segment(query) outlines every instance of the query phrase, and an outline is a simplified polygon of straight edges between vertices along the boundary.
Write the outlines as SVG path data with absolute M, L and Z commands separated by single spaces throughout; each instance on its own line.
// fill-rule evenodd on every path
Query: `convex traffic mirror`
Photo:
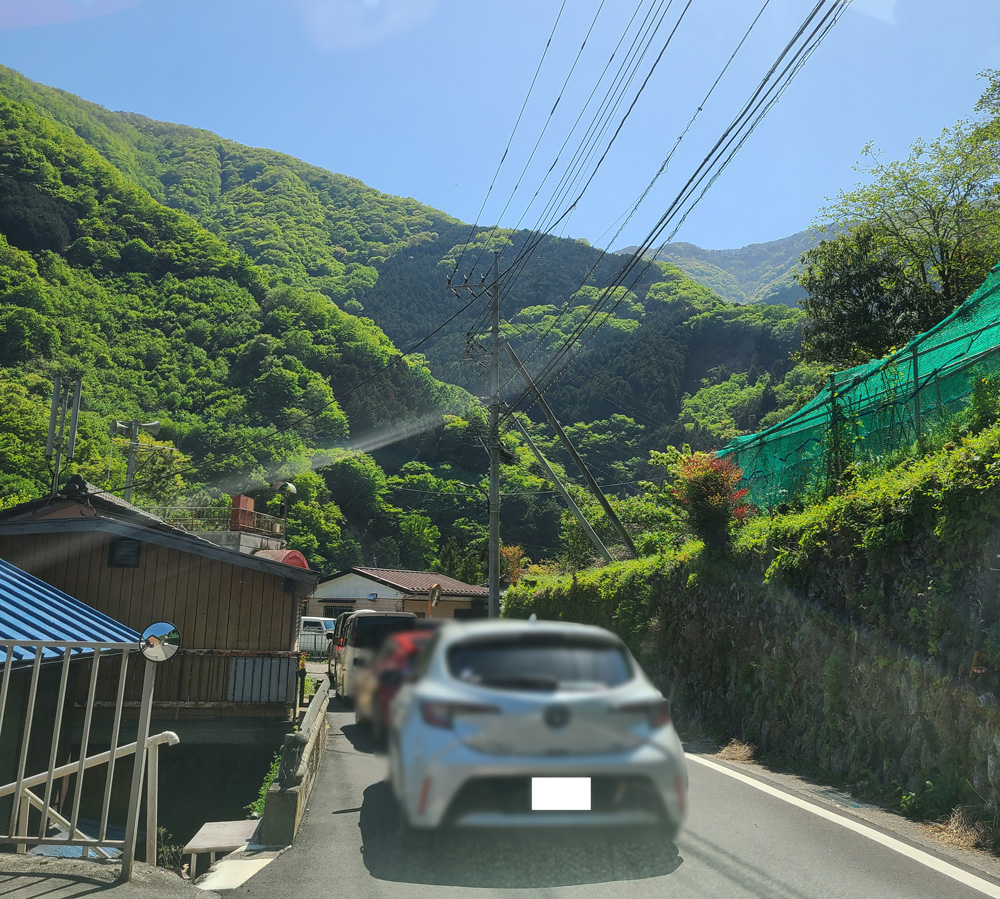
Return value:
M 140 647 L 143 654 L 149 660 L 158 662 L 167 660 L 173 656 L 180 647 L 181 640 L 179 632 L 174 625 L 168 622 L 158 622 L 148 626 L 142 633 Z

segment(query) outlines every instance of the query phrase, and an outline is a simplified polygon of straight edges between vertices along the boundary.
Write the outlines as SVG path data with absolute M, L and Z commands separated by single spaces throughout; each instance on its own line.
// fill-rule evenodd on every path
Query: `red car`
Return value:
M 355 715 L 357 724 L 370 727 L 374 741 L 380 744 L 384 739 L 388 724 L 388 711 L 392 701 L 421 651 L 435 635 L 437 629 L 431 629 L 421 622 L 411 631 L 403 631 L 392 634 L 386 639 L 372 666 L 359 674 L 355 698 Z

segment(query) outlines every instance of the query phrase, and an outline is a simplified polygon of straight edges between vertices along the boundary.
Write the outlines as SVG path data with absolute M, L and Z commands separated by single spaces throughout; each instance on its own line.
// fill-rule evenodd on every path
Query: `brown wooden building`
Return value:
M 219 728 L 200 728 L 204 742 L 227 742 L 225 719 L 267 719 L 275 724 L 288 721 L 295 711 L 297 692 L 297 639 L 301 601 L 313 592 L 318 578 L 298 551 L 240 552 L 212 543 L 81 482 L 72 483 L 63 493 L 17 506 L 0 514 L 0 557 L 137 631 L 159 620 L 174 623 L 181 636 L 181 651 L 157 671 L 154 717 L 180 721 L 217 722 Z M 113 702 L 116 685 L 111 677 L 99 686 L 100 699 Z M 130 698 L 138 699 L 138 683 L 126 686 Z

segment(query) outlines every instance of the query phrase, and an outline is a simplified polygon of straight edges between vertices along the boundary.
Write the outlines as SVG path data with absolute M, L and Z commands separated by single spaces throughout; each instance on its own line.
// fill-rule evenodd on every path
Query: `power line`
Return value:
M 819 0 L 728 128 L 699 166 L 644 242 L 630 258 L 614 281 L 595 302 L 584 321 L 573 331 L 543 369 L 538 378 L 540 389 L 542 380 L 563 367 L 573 344 L 579 342 L 584 331 L 603 313 L 605 318 L 598 322 L 587 342 L 622 302 L 622 296 L 613 304 L 610 312 L 602 312 L 613 291 L 620 286 L 643 259 L 645 254 L 697 188 L 711 175 L 706 187 L 685 212 L 686 217 L 774 104 L 797 72 L 836 22 L 840 14 L 849 4 L 851 0 L 836 0 L 823 16 L 802 45 L 795 46 L 821 10 L 826 0 Z M 782 70 L 777 79 L 772 81 L 772 77 L 790 52 L 793 58 Z M 527 398 L 529 391 L 525 390 L 511 407 L 511 412 Z M 652 264 L 651 258 L 633 282 L 633 287 Z M 725 156 L 720 166 L 718 161 Z
M 746 31 L 700 104 L 677 139 L 661 165 L 659 170 L 633 205 L 625 221 L 621 226 L 612 241 L 614 243 L 657 181 L 667 169 L 674 154 L 721 80 L 761 17 L 770 0 L 766 0 Z M 607 250 L 603 249 L 583 279 L 582 285 L 587 283 L 607 254 Z M 531 358 L 557 323 L 553 322 L 533 349 L 526 355 L 526 362 Z
M 475 221 L 452 272 L 452 278 L 457 273 L 465 253 L 473 237 L 490 195 L 505 161 L 524 112 L 547 54 L 566 5 L 566 0 L 562 0 L 559 11 L 534 74 L 501 158 Z
M 568 133 L 554 159 L 550 165 L 538 188 L 522 213 L 514 229 L 515 231 L 520 226 L 521 222 L 534 202 L 548 178 L 556 167 L 562 154 L 583 117 L 606 74 L 633 24 L 643 3 L 640 3 L 634 11 L 613 52 L 606 63 L 603 71 L 596 81 L 587 100 L 581 109 L 572 127 Z M 529 158 L 529 164 L 534 155 L 558 105 L 562 98 L 563 94 L 586 43 L 586 38 L 579 52 L 575 61 L 552 108 Z M 520 179 L 512 192 L 504 208 L 505 212 L 513 198 L 520 183 Z M 588 136 L 593 129 L 596 118 L 591 123 L 584 135 L 584 142 L 586 142 Z M 640 27 L 640 31 L 644 27 L 649 18 L 653 6 L 651 6 L 645 17 L 643 25 Z M 635 48 L 638 38 L 633 38 L 632 47 L 627 55 L 631 55 L 632 50 Z M 587 35 L 588 39 L 597 20 L 596 16 Z M 611 92 L 610 88 L 600 109 L 602 110 Z M 658 0 L 661 6 L 666 2 L 672 4 L 673 0 Z M 619 76 L 624 67 L 626 63 L 622 63 L 622 67 L 619 70 Z M 576 160 L 576 154 L 572 159 Z
M 657 173 L 647 186 L 643 193 L 633 206 L 628 218 L 630 218 L 668 166 L 681 141 L 688 132 L 710 97 L 761 17 L 769 2 L 766 0 L 722 69 L 699 106 L 695 111 L 684 130 L 674 144 Z M 527 353 L 526 360 L 530 359 L 539 349 L 548 335 L 554 328 L 560 319 L 554 319 L 533 348 Z M 603 249 L 583 280 L 583 285 L 588 281 L 607 254 Z M 612 242 L 617 239 L 628 220 L 620 227 Z M 646 266 L 643 270 L 643 274 L 650 267 Z M 633 282 L 633 286 L 638 282 L 638 278 Z M 621 270 L 625 271 L 629 263 Z
M 506 280 L 513 269 L 516 273 L 508 291 L 518 279 L 528 258 L 540 244 L 547 232 L 560 223 L 576 207 L 597 174 L 658 65 L 692 2 L 688 1 L 647 75 L 577 197 L 558 218 L 546 220 L 546 216 L 555 215 L 551 211 L 578 183 L 615 117 L 622 102 L 672 5 L 673 0 L 661 1 L 659 18 L 650 19 L 651 8 L 640 28 L 643 33 L 636 36 L 601 104 L 565 171 L 532 230 L 537 236 L 533 241 L 527 242 L 513 262 L 502 274 Z M 553 169 L 573 132 L 571 131 L 553 164 Z M 642 40 L 646 45 L 638 52 L 637 47 Z M 534 203 L 534 196 L 529 206 Z
M 714 92 L 759 21 L 771 1 L 765 0 L 763 4 L 726 63 L 720 72 L 663 161 L 657 173 L 630 207 L 624 220 L 612 239 L 608 244 L 608 250 L 612 247 L 658 180 L 667 170 L 672 159 L 684 138 L 688 134 Z M 610 227 L 601 236 L 600 241 L 610 231 Z
M 657 21 L 652 6 L 647 12 L 639 34 L 633 38 L 631 47 L 625 58 L 595 117 L 588 128 L 583 140 L 574 155 L 567 172 L 563 174 L 554 196 L 539 220 L 539 224 L 558 197 L 566 193 L 582 177 L 583 169 L 595 152 L 600 140 L 606 132 L 629 87 L 636 75 L 639 66 L 648 51 L 656 33 L 664 22 L 674 0 L 659 0 L 658 10 L 662 10 Z M 688 0 L 670 35 L 623 118 L 583 188 L 571 207 L 578 203 L 601 166 L 657 66 L 693 0 Z M 638 11 L 632 17 L 616 48 L 576 122 L 543 180 L 542 185 L 557 164 L 562 152 L 571 137 L 611 63 L 621 46 Z M 533 253 L 541 238 L 526 242 L 513 262 L 503 273 L 506 280 L 512 268 L 523 265 L 525 259 Z M 522 219 L 541 189 L 541 185 L 523 213 Z M 581 150 L 590 147 L 584 159 L 580 162 Z M 645 40 L 645 45 L 637 55 L 637 48 L 641 40 Z M 592 137 L 598 124 L 600 128 L 596 137 Z M 575 170 L 576 174 L 567 182 L 568 178 Z M 656 25 L 652 25 L 651 14 Z M 632 70 L 625 76 L 630 66 Z M 612 99 L 617 92 L 617 99 Z M 600 125 L 603 117 L 604 123 Z
M 601 141 L 638 72 L 639 66 L 649 50 L 656 35 L 663 24 L 673 4 L 673 0 L 668 0 L 667 4 L 649 35 L 644 47 L 635 60 L 627 79 L 620 87 L 617 98 L 604 123 L 583 160 L 576 166 L 577 172 L 569 182 L 565 182 L 562 190 L 553 196 L 540 218 L 536 232 L 548 231 L 557 225 L 577 206 L 600 169 L 656 70 L 691 5 L 694 0 L 688 0 L 625 113 L 619 121 L 614 133 L 608 142 L 579 193 L 560 216 L 547 222 L 543 219 L 578 183 Z

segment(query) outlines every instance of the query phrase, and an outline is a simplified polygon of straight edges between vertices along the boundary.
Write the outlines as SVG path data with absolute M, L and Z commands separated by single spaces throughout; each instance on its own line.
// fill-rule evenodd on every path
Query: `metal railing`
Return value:
M 194 506 L 143 506 L 142 510 L 163 520 L 168 524 L 190 531 L 238 531 L 270 536 L 285 537 L 285 522 L 283 518 L 251 510 L 237 510 L 237 514 L 227 508 Z
M 134 858 L 144 774 L 148 760 L 146 843 L 147 862 L 155 865 L 159 745 L 176 745 L 180 739 L 170 731 L 149 737 L 156 664 L 143 658 L 136 643 L 104 643 L 77 641 L 0 640 L 0 658 L 4 659 L 0 698 L 0 737 L 17 727 L 20 745 L 12 782 L 0 784 L 0 801 L 9 797 L 10 811 L 6 832 L 0 820 L 0 844 L 13 844 L 20 853 L 29 847 L 51 845 L 79 847 L 84 857 L 92 851 L 107 859 L 107 849 L 119 849 L 122 854 L 121 880 L 130 879 Z M 110 750 L 89 755 L 99 669 L 117 663 L 117 698 L 110 721 Z M 58 765 L 64 726 L 71 721 L 70 673 L 74 665 L 90 669 L 75 672 L 81 691 L 86 683 L 79 757 L 74 761 Z M 116 761 L 131 755 L 133 760 L 124 839 L 113 839 L 107 836 Z M 119 746 L 126 682 L 133 659 L 143 666 L 142 691 L 135 741 Z M 100 815 L 96 835 L 85 834 L 79 826 L 85 774 L 95 767 L 105 767 Z M 53 706 L 40 714 L 37 707 L 54 695 L 50 688 L 58 679 Z M 66 830 L 65 836 L 48 836 L 51 823 Z M 34 770 L 43 769 L 39 774 L 28 774 L 30 760 Z M 53 793 L 57 782 L 61 785 L 55 798 Z

